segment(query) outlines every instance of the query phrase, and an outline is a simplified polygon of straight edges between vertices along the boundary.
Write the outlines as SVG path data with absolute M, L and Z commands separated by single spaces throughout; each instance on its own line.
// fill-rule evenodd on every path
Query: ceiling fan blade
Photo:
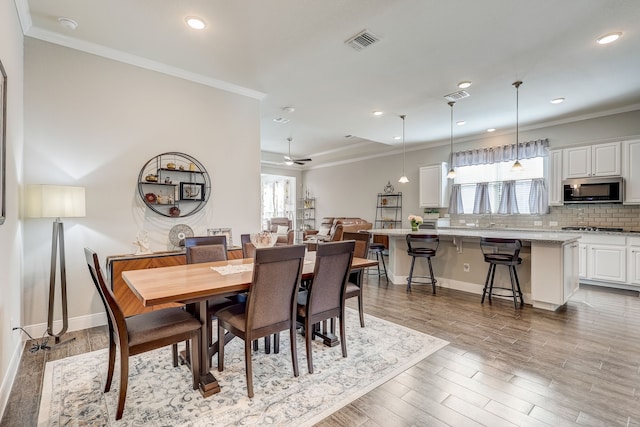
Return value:
M 309 162 L 313 160 L 310 158 L 306 158 L 304 159 L 293 159 L 294 161 L 301 162 Z
M 306 164 L 300 161 L 294 161 L 296 160 L 292 161 L 296 164 L 301 165 L 303 165 Z

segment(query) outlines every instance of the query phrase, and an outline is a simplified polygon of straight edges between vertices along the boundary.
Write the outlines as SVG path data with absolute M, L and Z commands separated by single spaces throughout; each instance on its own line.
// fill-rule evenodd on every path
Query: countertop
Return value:
M 372 234 L 394 236 L 404 236 L 411 233 L 416 234 L 437 234 L 441 236 L 480 237 L 513 238 L 529 241 L 550 242 L 565 243 L 580 240 L 582 233 L 560 231 L 554 230 L 528 230 L 506 229 L 487 229 L 471 227 L 465 228 L 444 228 L 440 227 L 436 230 L 423 229 L 412 233 L 411 229 L 375 229 L 367 230 Z

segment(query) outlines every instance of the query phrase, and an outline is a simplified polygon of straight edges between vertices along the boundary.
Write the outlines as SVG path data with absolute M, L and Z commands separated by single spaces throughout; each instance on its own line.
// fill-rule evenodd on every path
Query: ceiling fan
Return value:
M 292 138 L 290 137 L 288 138 L 287 139 L 289 144 L 289 148 L 288 155 L 284 155 L 285 164 L 290 166 L 294 164 L 303 165 L 307 162 L 309 162 L 313 160 L 310 158 L 299 159 L 295 159 L 291 157 L 291 149 L 290 151 Z

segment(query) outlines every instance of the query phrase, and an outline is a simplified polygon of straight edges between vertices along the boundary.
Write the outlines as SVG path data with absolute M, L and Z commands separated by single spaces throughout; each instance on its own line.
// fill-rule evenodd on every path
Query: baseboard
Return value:
M 98 326 L 106 325 L 107 323 L 106 313 L 100 313 L 98 314 L 94 314 L 70 318 L 68 322 L 68 332 L 86 329 Z M 39 323 L 41 324 L 28 325 L 23 328 L 33 337 L 36 338 L 42 337 L 46 335 L 47 327 L 47 323 Z M 56 333 L 62 328 L 62 321 L 58 320 L 54 321 L 53 332 Z
M 16 344 L 10 360 L 6 374 L 0 386 L 0 420 L 3 417 L 9 398 L 13 383 L 17 374 L 23 349 L 26 341 L 19 340 Z

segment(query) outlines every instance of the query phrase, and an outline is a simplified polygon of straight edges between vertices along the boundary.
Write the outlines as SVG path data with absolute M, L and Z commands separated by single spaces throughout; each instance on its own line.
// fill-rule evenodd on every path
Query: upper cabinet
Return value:
M 598 176 L 621 176 L 621 170 L 620 157 L 621 145 L 619 142 L 599 144 L 564 149 L 562 154 L 563 162 L 563 179 L 572 178 L 578 178 Z
M 624 204 L 640 204 L 640 168 L 637 166 L 640 165 L 640 140 L 623 141 L 623 148 L 622 175 L 625 180 L 625 191 Z
M 449 189 L 447 177 L 448 169 L 447 163 L 441 163 L 434 165 L 421 167 L 419 171 L 420 182 L 419 183 L 419 207 L 436 208 L 448 207 L 449 203 Z
M 556 150 L 549 150 L 548 165 L 548 182 L 549 204 L 551 206 L 559 206 L 563 205 L 563 190 L 562 181 L 563 177 L 562 170 L 563 165 L 562 160 L 562 152 L 561 148 Z

